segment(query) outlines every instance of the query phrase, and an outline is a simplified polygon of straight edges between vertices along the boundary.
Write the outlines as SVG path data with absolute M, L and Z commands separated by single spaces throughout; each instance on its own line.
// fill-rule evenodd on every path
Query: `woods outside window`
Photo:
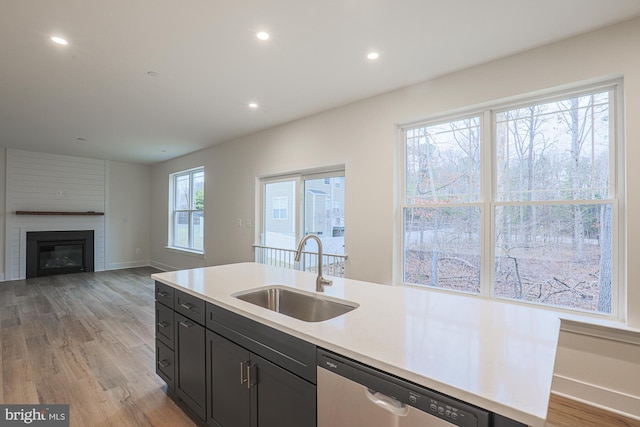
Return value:
M 408 126 L 402 129 L 404 158 L 402 234 L 403 282 L 608 315 L 617 316 L 621 296 L 622 224 L 619 206 L 623 173 L 619 154 L 623 147 L 618 137 L 620 84 L 614 83 L 479 111 L 466 115 Z

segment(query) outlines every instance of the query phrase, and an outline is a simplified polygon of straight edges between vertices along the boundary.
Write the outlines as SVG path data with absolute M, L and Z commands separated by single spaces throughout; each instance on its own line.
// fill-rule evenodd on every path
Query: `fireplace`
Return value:
M 60 231 L 26 232 L 26 278 L 81 272 L 94 272 L 94 230 L 83 230 L 81 231 Z

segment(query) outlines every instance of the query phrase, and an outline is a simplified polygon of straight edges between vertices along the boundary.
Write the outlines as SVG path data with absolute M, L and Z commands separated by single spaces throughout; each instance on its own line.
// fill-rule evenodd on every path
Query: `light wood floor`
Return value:
M 552 393 L 550 398 L 547 427 L 640 427 L 640 421 L 632 419 L 569 399 Z
M 64 275 L 0 283 L 0 402 L 6 404 L 70 404 L 70 426 L 194 426 L 193 422 L 165 394 L 162 380 L 155 374 L 154 303 L 154 284 L 149 274 L 158 271 L 151 268 L 136 268 L 116 271 Z

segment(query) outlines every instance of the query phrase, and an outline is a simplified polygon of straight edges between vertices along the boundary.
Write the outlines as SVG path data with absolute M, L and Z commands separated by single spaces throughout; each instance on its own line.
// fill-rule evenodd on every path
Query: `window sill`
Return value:
M 165 246 L 165 249 L 169 250 L 169 251 L 189 256 L 198 258 L 205 259 L 205 253 L 202 251 L 191 250 L 189 249 L 170 246 Z
M 395 286 L 420 289 L 430 292 L 438 292 L 467 297 L 484 299 L 488 301 L 492 301 L 504 304 L 532 308 L 530 309 L 541 310 L 556 314 L 561 321 L 563 325 L 581 324 L 595 327 L 611 328 L 636 332 L 640 332 L 640 328 L 635 326 L 629 326 L 627 320 L 614 316 L 607 315 L 602 313 L 573 310 L 567 307 L 539 304 L 507 298 L 493 297 L 493 298 L 484 296 L 478 293 L 456 290 L 425 285 L 406 283 L 393 284 Z

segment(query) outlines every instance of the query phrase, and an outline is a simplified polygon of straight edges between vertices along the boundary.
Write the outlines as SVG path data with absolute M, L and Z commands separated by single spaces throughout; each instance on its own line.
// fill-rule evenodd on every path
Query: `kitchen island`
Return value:
M 462 295 L 402 286 L 390 286 L 333 277 L 333 286 L 325 288 L 324 295 L 359 304 L 358 308 L 338 317 L 321 322 L 306 322 L 274 312 L 234 297 L 236 293 L 272 285 L 281 285 L 308 292 L 315 292 L 316 274 L 252 263 L 235 264 L 153 274 L 153 278 L 159 282 L 246 318 L 305 341 L 431 389 L 531 426 L 544 426 L 551 386 L 560 321 L 557 314 L 534 308 Z

